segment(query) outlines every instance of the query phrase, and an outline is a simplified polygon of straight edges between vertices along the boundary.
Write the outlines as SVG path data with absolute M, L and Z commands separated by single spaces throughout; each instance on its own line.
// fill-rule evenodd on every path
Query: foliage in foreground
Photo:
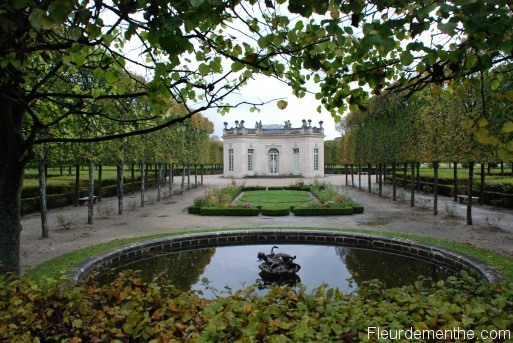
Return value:
M 414 286 L 386 289 L 376 282 L 365 283 L 355 294 L 346 294 L 321 286 L 312 293 L 307 293 L 304 288 L 272 288 L 266 296 L 257 296 L 252 286 L 212 300 L 206 300 L 197 293 L 180 294 L 173 286 L 162 283 L 144 283 L 135 276 L 122 274 L 110 284 L 102 287 L 90 283 L 67 287 L 55 281 L 41 287 L 31 281 L 2 278 L 0 282 L 0 340 L 22 342 L 36 340 L 48 342 L 65 340 L 74 341 L 119 341 L 123 342 L 142 341 L 243 341 L 277 342 L 320 341 L 377 341 L 376 337 L 366 335 L 369 327 L 384 329 L 452 329 L 473 330 L 476 334 L 482 330 L 505 330 L 513 326 L 513 284 L 481 284 L 463 272 L 461 278 L 451 277 L 444 282 L 432 283 L 427 280 L 418 280 Z

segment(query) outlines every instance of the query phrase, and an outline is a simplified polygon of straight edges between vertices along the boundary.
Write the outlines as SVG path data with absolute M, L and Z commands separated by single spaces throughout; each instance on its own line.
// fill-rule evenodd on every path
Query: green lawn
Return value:
M 270 207 L 274 208 L 281 207 L 299 206 L 310 202 L 317 201 L 316 199 L 312 197 L 310 193 L 305 191 L 287 190 L 260 190 L 256 191 L 248 191 L 244 192 L 239 200 L 241 202 L 248 202 L 255 206 Z

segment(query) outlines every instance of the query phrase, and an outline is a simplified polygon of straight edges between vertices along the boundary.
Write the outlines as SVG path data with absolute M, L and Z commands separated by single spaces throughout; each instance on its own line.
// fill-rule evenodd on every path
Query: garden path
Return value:
M 338 186 L 353 199 L 365 206 L 365 213 L 351 216 L 303 217 L 288 216 L 284 217 L 205 217 L 187 214 L 186 208 L 207 189 L 217 186 L 221 187 L 233 181 L 216 175 L 204 176 L 204 185 L 152 204 L 148 203 L 143 208 L 138 207 L 134 210 L 125 209 L 124 215 L 113 214 L 105 219 L 97 217 L 92 225 L 87 224 L 87 206 L 62 208 L 49 211 L 48 220 L 50 228 L 50 238 L 46 239 L 41 238 L 41 223 L 38 213 L 27 215 L 22 218 L 21 249 L 21 264 L 24 271 L 52 258 L 81 248 L 115 240 L 162 233 L 224 228 L 285 227 L 354 228 L 364 230 L 404 233 L 463 243 L 492 250 L 513 258 L 513 211 L 487 206 L 474 206 L 474 226 L 465 225 L 466 205 L 456 204 L 448 197 L 440 197 L 439 208 L 439 215 L 434 216 L 431 209 L 422 206 L 410 207 L 409 201 L 395 202 L 387 198 L 346 186 L 344 175 L 328 175 L 322 180 Z M 289 178 L 284 179 L 256 178 L 235 181 L 248 185 L 261 185 L 265 186 L 294 184 L 297 179 Z M 117 210 L 117 198 L 104 198 L 98 206 L 111 206 Z M 58 216 L 71 220 L 72 224 L 70 228 L 66 229 L 58 225 L 57 220 Z M 139 200 L 139 193 L 125 195 L 125 204 Z M 409 199 L 409 190 L 398 189 L 400 198 Z M 454 209 L 456 217 L 447 215 L 445 204 Z M 391 187 L 384 186 L 384 194 L 391 194 Z M 155 190 L 149 190 L 148 198 L 155 198 Z M 176 178 L 174 188 L 178 189 L 180 180 Z M 362 185 L 367 185 L 366 176 L 362 176 Z M 431 197 L 423 193 L 422 198 Z M 305 184 L 313 181 L 306 179 Z

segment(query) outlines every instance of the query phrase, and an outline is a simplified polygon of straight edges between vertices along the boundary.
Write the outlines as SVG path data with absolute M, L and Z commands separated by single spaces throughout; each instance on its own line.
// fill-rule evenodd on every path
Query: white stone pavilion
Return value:
M 322 126 L 323 122 L 319 121 L 319 127 L 311 126 L 312 120 L 302 120 L 302 127 L 292 128 L 290 121 L 286 121 L 284 125 L 276 124 L 264 125 L 260 122 L 255 123 L 255 128 L 246 128 L 244 120 L 235 122 L 235 127 L 228 128 L 228 123 L 224 123 L 223 137 L 224 143 L 224 177 L 231 178 L 258 177 L 294 177 L 315 178 L 324 177 L 324 130 Z

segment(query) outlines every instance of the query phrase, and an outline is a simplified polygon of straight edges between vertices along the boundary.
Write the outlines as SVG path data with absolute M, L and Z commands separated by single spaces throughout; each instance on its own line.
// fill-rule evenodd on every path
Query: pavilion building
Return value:
M 256 123 L 254 128 L 246 128 L 243 121 L 236 120 L 235 127 L 228 128 L 228 123 L 224 122 L 223 138 L 224 177 L 231 178 L 260 177 L 294 177 L 315 178 L 324 177 L 324 133 L 323 122 L 319 121 L 319 127 L 311 126 L 312 120 L 302 120 L 302 127 L 292 128 L 290 121 L 286 121 L 284 125 L 276 124 L 262 125 L 261 121 Z

